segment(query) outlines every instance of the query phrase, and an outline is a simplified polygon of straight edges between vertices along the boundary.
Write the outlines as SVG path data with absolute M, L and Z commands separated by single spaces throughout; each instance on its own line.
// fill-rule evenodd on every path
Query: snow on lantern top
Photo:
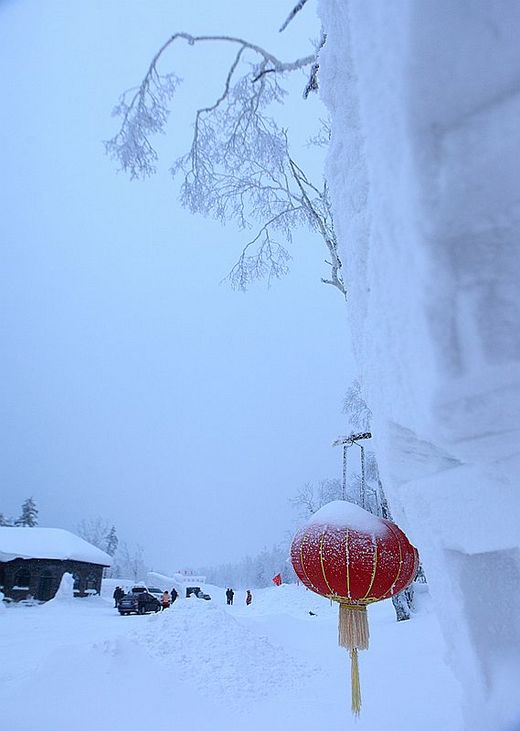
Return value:
M 413 581 L 418 565 L 418 554 L 405 535 L 394 523 L 371 514 L 358 506 L 344 501 L 334 501 L 319 509 L 296 534 L 291 547 L 291 560 L 296 573 L 305 586 L 313 591 L 343 603 L 364 605 L 390 597 L 406 588 Z
M 388 530 L 386 524 L 378 517 L 370 513 L 356 504 L 341 500 L 335 500 L 323 506 L 307 521 L 306 525 L 326 525 L 345 528 L 362 533 L 369 533 L 373 535 L 384 535 Z

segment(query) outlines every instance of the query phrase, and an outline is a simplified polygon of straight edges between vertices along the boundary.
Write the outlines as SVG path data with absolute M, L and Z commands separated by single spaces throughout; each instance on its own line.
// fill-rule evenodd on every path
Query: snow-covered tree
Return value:
M 3 513 L 0 513 L 0 527 L 9 527 L 13 525 L 13 523 L 12 519 L 7 518 Z
M 288 94 L 288 76 L 303 69 L 307 74 L 304 97 L 317 89 L 317 52 L 325 41 L 324 37 L 299 58 L 283 61 L 267 50 L 242 38 L 216 35 L 194 36 L 184 32 L 176 32 L 166 41 L 153 58 L 140 85 L 122 94 L 113 114 L 122 120 L 120 130 L 106 144 L 106 150 L 132 178 L 144 178 L 155 173 L 158 154 L 152 143 L 152 137 L 165 132 L 170 110 L 180 79 L 174 72 L 164 70 L 167 54 L 184 42 L 191 46 L 210 43 L 226 44 L 236 49 L 230 66 L 223 70 L 223 84 L 206 105 L 196 111 L 190 149 L 174 161 L 171 169 L 172 175 L 181 177 L 181 203 L 192 212 L 212 217 L 224 223 L 233 220 L 243 229 L 255 228 L 255 233 L 245 245 L 228 278 L 234 288 L 245 289 L 255 278 L 279 278 L 287 272 L 290 256 L 287 245 L 291 243 L 295 229 L 302 224 L 314 231 L 325 245 L 329 274 L 321 280 L 346 294 L 326 182 L 316 184 L 304 171 L 292 151 L 288 131 L 275 118 L 277 106 L 283 104 Z M 297 4 L 281 30 L 304 5 L 305 1 Z M 318 138 L 323 139 L 328 135 L 322 133 Z
M 301 520 L 305 520 L 313 514 L 321 507 L 329 502 L 342 498 L 342 485 L 339 479 L 322 479 L 316 483 L 309 482 L 305 483 L 295 496 L 290 501 L 297 510 Z
M 118 548 L 119 540 L 117 536 L 116 529 L 113 524 L 105 539 L 106 542 L 105 546 L 105 550 L 110 556 L 114 556 Z
M 349 425 L 353 432 L 369 432 L 371 427 L 371 422 L 372 414 L 362 394 L 360 380 L 354 379 L 346 392 L 343 405 L 343 411 L 347 416 Z
M 290 583 L 295 581 L 295 576 L 289 558 L 289 552 L 290 538 L 269 549 L 265 548 L 255 556 L 247 556 L 236 562 L 200 568 L 198 572 L 207 577 L 208 582 L 221 586 L 229 586 L 240 589 L 253 588 L 264 588 L 272 585 L 272 578 L 281 573 L 283 583 Z
M 20 517 L 15 522 L 15 526 L 34 527 L 38 525 L 38 510 L 33 498 L 31 497 L 26 499 L 22 505 L 22 511 Z
M 127 543 L 123 541 L 116 552 L 114 566 L 112 567 L 111 576 L 118 578 L 130 578 L 135 581 L 144 580 L 150 568 L 146 564 L 144 558 L 144 550 L 142 546 L 138 545 L 134 548 L 129 547 Z
M 84 519 L 78 524 L 76 529 L 79 536 L 93 545 L 104 551 L 107 549 L 107 539 L 110 531 L 109 524 L 107 521 L 99 516 L 94 518 Z

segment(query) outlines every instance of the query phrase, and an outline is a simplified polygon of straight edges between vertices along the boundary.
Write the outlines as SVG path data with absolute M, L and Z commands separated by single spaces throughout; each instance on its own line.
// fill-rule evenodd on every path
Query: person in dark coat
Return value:
M 252 595 L 249 589 L 246 592 L 246 605 L 249 606 L 252 602 Z
M 230 588 L 229 587 L 226 591 L 226 595 L 227 605 L 233 605 L 234 591 Z
M 171 601 L 172 605 L 174 603 L 178 596 L 178 593 L 174 586 L 172 589 L 170 593 Z
M 163 610 L 170 607 L 170 596 L 168 592 L 169 591 L 164 591 L 163 593 L 161 602 Z
M 114 606 L 116 609 L 119 603 L 119 602 L 122 598 L 124 596 L 124 592 L 122 588 L 118 586 L 114 589 L 113 596 L 114 602 Z

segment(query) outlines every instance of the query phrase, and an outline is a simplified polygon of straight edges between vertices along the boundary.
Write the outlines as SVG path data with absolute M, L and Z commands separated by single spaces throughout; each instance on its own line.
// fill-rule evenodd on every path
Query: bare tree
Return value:
M 98 515 L 96 518 L 84 519 L 77 525 L 77 532 L 80 537 L 104 551 L 106 550 L 107 543 L 107 539 L 110 529 L 109 523 Z
M 314 483 L 308 482 L 303 485 L 294 498 L 290 499 L 291 504 L 298 510 L 301 519 L 307 519 L 312 515 L 321 507 L 331 501 L 341 499 L 342 495 L 342 485 L 340 479 L 324 479 Z
M 132 550 L 126 542 L 122 542 L 116 554 L 116 570 L 119 578 L 130 578 L 135 581 L 144 580 L 148 571 L 148 568 L 144 560 L 144 549 L 139 544 Z
M 209 42 L 231 44 L 236 50 L 233 60 L 223 75 L 223 86 L 219 95 L 195 113 L 194 130 L 190 149 L 174 161 L 171 169 L 172 175 L 181 177 L 180 201 L 190 212 L 213 217 L 224 223 L 233 219 L 244 229 L 256 228 L 227 277 L 234 288 L 243 290 L 258 278 L 278 278 L 287 273 L 290 256 L 288 247 L 298 226 L 307 226 L 319 236 L 326 248 L 329 273 L 322 281 L 335 287 L 346 297 L 346 293 L 326 182 L 318 186 L 310 180 L 291 152 L 287 130 L 276 122 L 272 112 L 287 96 L 286 80 L 292 72 L 306 70 L 308 79 L 304 92 L 304 96 L 317 88 L 317 52 L 326 39 L 321 39 L 311 53 L 290 61 L 282 61 L 262 47 L 241 38 L 229 36 L 195 36 L 180 31 L 171 36 L 154 56 L 142 81 L 137 87 L 122 94 L 113 114 L 121 118 L 121 126 L 116 135 L 105 143 L 107 152 L 131 178 L 144 178 L 156 172 L 158 155 L 152 143 L 152 137 L 165 131 L 171 104 L 180 79 L 174 72 L 161 72 L 165 54 L 184 41 L 192 46 Z M 294 15 L 306 2 L 301 2 L 293 10 Z

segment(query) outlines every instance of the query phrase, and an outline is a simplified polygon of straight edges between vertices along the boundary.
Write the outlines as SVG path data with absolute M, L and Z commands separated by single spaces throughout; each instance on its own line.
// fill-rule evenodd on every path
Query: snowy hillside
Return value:
M 0 643 L 3 663 L 0 672 L 0 704 L 3 709 L 2 723 L 13 731 L 38 731 L 43 728 L 64 731 L 73 723 L 77 731 L 107 731 L 117 725 L 144 717 L 157 730 L 193 724 L 202 731 L 227 728 L 272 729 L 276 731 L 312 731 L 326 719 L 328 731 L 384 728 L 388 719 L 427 731 L 454 731 L 461 728 L 457 708 L 456 688 L 443 662 L 439 631 L 426 596 L 420 595 L 420 611 L 413 621 L 397 624 L 390 602 L 370 608 L 371 649 L 360 657 L 364 706 L 359 722 L 351 719 L 347 654 L 337 648 L 337 607 L 301 587 L 288 585 L 255 591 L 253 604 L 248 608 L 237 593 L 235 606 L 226 607 L 223 589 L 214 588 L 215 596 L 210 602 L 195 599 L 178 600 L 171 609 L 156 615 L 120 617 L 109 600 L 94 598 L 71 602 L 52 601 L 40 607 L 8 606 L 0 623 Z

